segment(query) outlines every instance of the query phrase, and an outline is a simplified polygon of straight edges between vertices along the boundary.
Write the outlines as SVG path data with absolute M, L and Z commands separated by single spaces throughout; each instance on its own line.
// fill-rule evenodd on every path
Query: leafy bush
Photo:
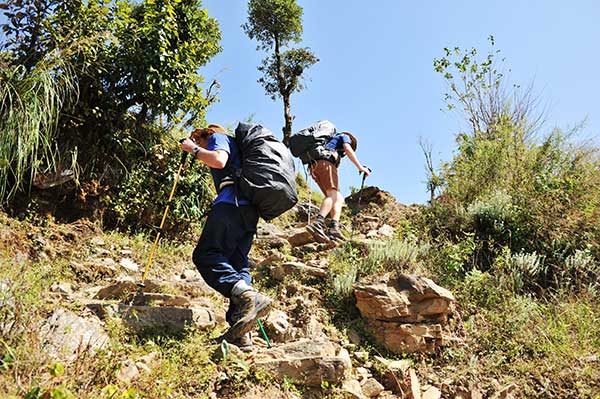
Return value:
M 123 180 L 118 191 L 113 194 L 108 194 L 102 199 L 108 207 L 108 211 L 105 215 L 105 224 L 115 226 L 134 231 L 144 231 L 160 225 L 163 214 L 179 168 L 182 154 L 178 146 L 164 144 L 164 146 L 155 146 L 151 155 L 146 159 L 141 159 L 138 164 L 133 164 L 129 172 Z M 189 164 L 191 159 L 189 156 L 177 184 L 169 210 L 164 229 L 172 233 L 184 231 L 194 222 L 199 222 L 200 218 L 209 207 L 215 195 L 211 178 L 207 168 L 196 163 Z
M 434 175 L 442 182 L 441 195 L 434 200 L 421 223 L 428 239 L 452 261 L 445 263 L 450 271 L 468 272 L 470 268 L 459 269 L 466 259 L 480 271 L 501 270 L 512 290 L 519 291 L 537 286 L 561 285 L 563 278 L 572 279 L 564 269 L 587 264 L 583 257 L 571 258 L 569 265 L 565 264 L 565 258 L 589 247 L 589 252 L 597 257 L 600 250 L 600 165 L 599 148 L 588 142 L 579 143 L 574 140 L 580 126 L 564 132 L 556 128 L 544 135 L 539 133 L 541 117 L 530 87 L 521 93 L 517 88 L 508 89 L 509 85 L 497 66 L 497 51 L 492 51 L 481 61 L 475 48 L 468 51 L 445 49 L 445 57 L 435 61 L 435 67 L 449 83 L 449 91 L 446 95 L 449 109 L 457 109 L 464 114 L 471 130 L 457 135 L 457 149 L 452 159 L 442 165 Z M 474 241 L 472 257 L 457 248 L 465 236 L 471 234 Z M 503 252 L 506 247 L 511 255 L 507 259 Z

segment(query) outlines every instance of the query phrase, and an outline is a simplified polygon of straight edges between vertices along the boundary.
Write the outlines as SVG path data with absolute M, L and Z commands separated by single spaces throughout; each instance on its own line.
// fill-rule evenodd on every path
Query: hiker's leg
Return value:
M 244 280 L 244 276 L 237 272 L 233 266 L 229 263 L 229 259 L 236 248 L 237 242 L 244 232 L 238 210 L 234 205 L 224 204 L 216 204 L 209 214 L 201 236 L 193 253 L 193 261 L 206 283 L 226 297 L 230 297 L 233 286 L 240 280 Z
M 333 204 L 331 212 L 331 216 L 332 220 L 338 222 L 340 218 L 342 209 L 344 203 L 344 199 L 340 191 L 336 190 L 331 190 L 331 191 L 329 197 L 331 197 L 332 198 Z
M 326 194 L 326 195 L 322 202 L 320 209 L 319 215 L 323 217 L 325 219 L 329 213 L 331 213 L 334 203 L 333 198 Z
M 330 197 L 330 190 L 337 189 L 338 178 L 337 177 L 337 168 L 330 162 L 323 160 L 318 160 L 311 168 L 311 175 L 318 185 L 325 197 L 321 205 L 319 214 L 324 218 L 331 212 L 334 205 L 334 197 Z
M 253 206 L 243 206 L 239 208 L 243 222 L 244 234 L 236 241 L 236 247 L 230 258 L 230 263 L 240 275 L 241 275 L 248 285 L 251 285 L 251 278 L 248 266 L 248 255 L 250 251 L 256 231 L 256 226 L 258 222 L 258 214 L 256 210 Z
M 239 210 L 241 217 L 241 221 L 243 224 L 244 233 L 239 239 L 234 250 L 229 258 L 229 262 L 249 287 L 252 280 L 248 266 L 248 255 L 250 251 L 256 231 L 256 227 L 258 220 L 258 214 L 255 208 L 251 206 L 240 206 Z M 226 314 L 226 320 L 231 325 L 236 321 L 234 315 L 238 309 L 234 302 L 230 300 L 229 308 Z

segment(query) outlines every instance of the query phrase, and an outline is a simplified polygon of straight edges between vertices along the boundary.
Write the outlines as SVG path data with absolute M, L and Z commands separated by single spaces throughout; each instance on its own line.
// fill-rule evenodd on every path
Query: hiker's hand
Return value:
M 361 173 L 363 173 L 366 175 L 364 176 L 369 176 L 371 172 L 372 171 L 368 168 L 364 166 L 361 166 L 359 169 L 360 174 Z
M 197 146 L 191 139 L 187 138 L 181 142 L 181 149 L 186 152 L 191 153 L 193 153 L 193 151 Z

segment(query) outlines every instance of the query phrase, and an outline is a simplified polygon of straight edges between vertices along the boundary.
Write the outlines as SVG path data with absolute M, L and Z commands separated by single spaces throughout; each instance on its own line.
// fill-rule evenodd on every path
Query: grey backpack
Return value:
M 290 137 L 289 146 L 291 153 L 296 157 L 300 158 L 303 164 L 308 164 L 314 161 L 322 159 L 329 160 L 333 158 L 333 152 L 324 148 L 327 143 L 337 132 L 335 127 L 329 120 L 321 120 L 304 129 L 300 130 Z

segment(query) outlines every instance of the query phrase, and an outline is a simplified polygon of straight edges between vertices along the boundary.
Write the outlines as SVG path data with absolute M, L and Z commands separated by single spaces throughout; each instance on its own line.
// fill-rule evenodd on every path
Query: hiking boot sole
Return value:
M 306 226 L 306 230 L 310 232 L 318 243 L 328 243 L 331 241 L 329 237 L 322 231 L 318 229 L 311 225 Z
M 262 318 L 268 314 L 272 304 L 273 300 L 265 296 L 265 300 L 256 305 L 254 311 L 249 315 L 239 320 L 225 332 L 222 336 L 217 339 L 217 342 L 221 342 L 226 339 L 229 342 L 237 340 L 240 337 L 249 332 L 254 328 L 258 319 Z

